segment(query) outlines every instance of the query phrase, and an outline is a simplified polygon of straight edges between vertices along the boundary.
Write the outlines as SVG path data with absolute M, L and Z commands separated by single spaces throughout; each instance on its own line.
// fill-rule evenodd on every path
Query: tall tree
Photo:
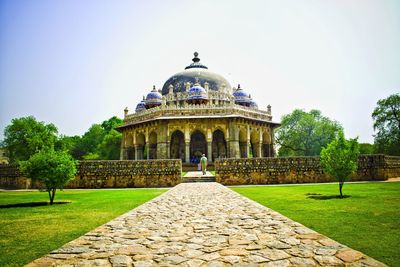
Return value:
M 359 153 L 359 148 L 358 144 L 357 139 L 346 140 L 344 136 L 343 131 L 339 131 L 337 138 L 332 141 L 326 148 L 322 149 L 320 162 L 322 167 L 326 172 L 335 177 L 339 184 L 340 197 L 343 197 L 342 189 L 345 182 L 351 174 L 357 170 L 358 157 Z
M 276 142 L 279 146 L 279 156 L 310 156 L 319 155 L 322 148 L 328 145 L 335 137 L 338 132 L 342 128 L 338 122 L 330 120 L 329 118 L 323 116 L 319 110 L 311 110 L 309 113 L 299 109 L 295 109 L 292 113 L 283 116 L 280 127 L 276 133 Z
M 48 149 L 53 148 L 57 138 L 57 129 L 55 125 L 37 121 L 32 115 L 27 117 L 16 118 L 11 121 L 11 124 L 6 127 L 4 133 L 4 140 L 2 146 L 6 148 L 9 154 L 10 161 L 13 162 L 29 159 L 30 156 L 43 149 Z
M 382 99 L 377 102 L 377 106 L 372 113 L 372 117 L 374 121 L 374 130 L 377 131 L 374 141 L 377 151 L 377 152 L 392 155 L 400 155 L 400 94 L 393 94 L 386 98 Z

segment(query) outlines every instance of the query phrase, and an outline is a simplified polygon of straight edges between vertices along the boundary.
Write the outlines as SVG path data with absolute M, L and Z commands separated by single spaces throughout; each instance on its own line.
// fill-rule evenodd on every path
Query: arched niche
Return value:
M 240 129 L 239 132 L 239 139 L 240 157 L 242 158 L 246 158 L 248 157 L 247 152 L 248 151 L 247 146 L 248 146 L 247 139 L 247 135 L 245 130 L 244 129 Z
M 215 161 L 215 159 L 220 158 L 226 158 L 227 154 L 227 147 L 225 138 L 224 133 L 220 130 L 218 129 L 214 131 L 212 137 L 212 161 Z
M 136 147 L 137 159 L 139 160 L 146 159 L 147 157 L 147 151 L 145 151 L 145 135 L 142 133 L 138 133 L 136 136 Z
M 170 147 L 170 158 L 173 159 L 181 159 L 182 161 L 182 163 L 185 159 L 185 146 L 184 135 L 181 131 L 177 130 L 173 132 L 171 136 Z
M 203 154 L 207 155 L 207 144 L 205 136 L 201 131 L 197 130 L 196 130 L 191 134 L 190 143 L 190 161 L 193 163 L 197 163 Z
M 149 159 L 156 159 L 157 157 L 157 134 L 154 130 L 153 132 L 151 132 L 149 136 L 148 149 Z

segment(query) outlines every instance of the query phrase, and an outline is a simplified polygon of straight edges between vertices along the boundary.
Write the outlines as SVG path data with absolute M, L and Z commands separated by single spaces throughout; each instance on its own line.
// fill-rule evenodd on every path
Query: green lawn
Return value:
M 161 189 L 129 189 L 127 190 L 75 190 L 57 191 L 55 202 L 69 201 L 72 203 L 49 206 L 21 207 L 4 208 L 4 205 L 11 204 L 48 201 L 47 192 L 0 192 L 0 266 L 21 266 L 53 250 L 95 228 L 153 198 L 167 190 Z
M 232 188 L 233 190 L 254 200 L 337 241 L 349 246 L 391 266 L 400 266 L 400 183 L 367 183 L 363 184 L 344 184 L 343 194 L 351 197 L 340 199 L 332 197 L 339 194 L 338 185 L 333 184 L 319 185 L 277 186 L 242 187 Z

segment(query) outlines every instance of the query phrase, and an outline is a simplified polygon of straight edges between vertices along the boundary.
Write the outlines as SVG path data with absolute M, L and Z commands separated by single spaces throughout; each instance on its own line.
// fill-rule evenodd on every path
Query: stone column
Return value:
M 248 158 L 249 158 L 250 152 L 251 139 L 249 138 L 251 137 L 250 134 L 250 127 L 251 126 L 247 125 L 246 134 L 247 139 L 246 140 L 246 153 L 245 157 Z M 252 156 L 255 157 L 255 155 Z
M 137 145 L 134 146 L 135 152 L 135 160 L 139 160 L 139 146 Z
M 190 140 L 185 140 L 185 162 L 188 163 L 190 162 Z
M 212 162 L 212 141 L 207 141 L 207 154 L 208 162 Z
M 208 159 L 208 162 L 212 162 L 212 133 L 211 129 L 207 129 L 207 135 L 206 139 L 207 143 L 207 155 L 206 155 Z
M 125 157 L 126 153 L 125 148 L 121 146 L 120 151 L 120 160 L 125 160 L 126 158 Z
M 122 137 L 120 148 L 120 160 L 122 160 L 127 159 L 126 154 L 126 150 L 124 146 L 125 142 L 125 133 Z
M 226 140 L 227 149 L 226 150 L 226 158 L 230 158 L 230 140 L 228 137 Z
M 188 125 L 186 123 L 184 131 L 185 147 L 185 161 L 186 163 L 190 163 L 190 134 Z
M 273 157 L 275 156 L 274 143 L 274 130 L 271 126 L 270 137 L 271 137 L 270 150 L 270 156 Z
M 235 158 L 240 158 L 239 136 L 239 133 L 236 122 L 232 120 L 232 121 L 229 122 L 229 134 L 230 138 L 229 145 L 229 151 L 230 157 Z
M 258 158 L 262 157 L 262 144 L 263 143 L 259 142 L 256 144 L 257 156 L 258 157 L 260 157 Z

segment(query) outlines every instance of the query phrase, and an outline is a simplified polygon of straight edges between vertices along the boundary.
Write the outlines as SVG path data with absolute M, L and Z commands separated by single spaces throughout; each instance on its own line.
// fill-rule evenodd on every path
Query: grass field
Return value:
M 337 241 L 368 255 L 391 266 L 400 266 L 400 183 L 366 183 L 364 184 L 345 184 L 343 191 L 348 197 L 343 199 L 335 198 L 338 194 L 338 185 L 333 184 L 319 185 L 277 186 L 242 187 L 231 188 L 235 191 L 285 215 L 290 218 Z
M 47 192 L 0 192 L 0 266 L 21 266 L 51 251 L 122 214 L 166 191 L 162 189 L 129 189 L 127 190 L 75 190 L 57 191 L 55 202 L 71 202 L 66 204 L 56 204 L 52 206 L 34 206 L 28 203 L 48 201 Z M 26 205 L 26 207 L 4 207 L 7 205 L 22 206 Z

